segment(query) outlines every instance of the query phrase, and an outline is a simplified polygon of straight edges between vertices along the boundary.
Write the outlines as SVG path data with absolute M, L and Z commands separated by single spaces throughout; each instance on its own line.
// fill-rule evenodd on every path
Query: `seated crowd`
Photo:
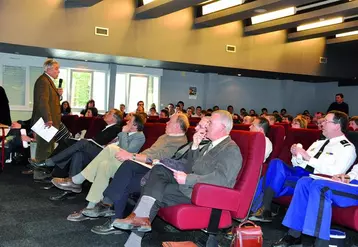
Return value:
M 151 231 L 153 220 L 157 215 L 161 208 L 184 204 L 192 204 L 192 194 L 196 184 L 203 183 L 230 188 L 234 188 L 240 173 L 244 169 L 242 152 L 231 136 L 234 124 L 248 125 L 249 132 L 260 132 L 265 138 L 264 158 L 260 162 L 268 161 L 268 169 L 258 181 L 258 187 L 254 196 L 249 219 L 254 221 L 271 222 L 274 216 L 270 207 L 275 198 L 289 195 L 293 197 L 283 222 L 289 228 L 288 233 L 272 246 L 288 246 L 301 244 L 301 233 L 316 237 L 315 246 L 328 246 L 332 211 L 332 206 L 345 207 L 358 206 L 358 190 L 349 184 L 358 181 L 358 165 L 353 166 L 356 159 L 356 148 L 346 136 L 347 127 L 354 131 L 358 128 L 358 117 L 348 118 L 347 114 L 339 111 L 330 111 L 326 114 L 317 111 L 312 117 L 307 110 L 294 117 L 284 109 L 269 114 L 267 108 L 262 108 L 259 115 L 252 108 L 248 113 L 243 107 L 238 115 L 230 104 L 226 110 L 220 110 L 218 106 L 203 111 L 201 106 L 184 108 L 184 102 L 180 101 L 175 105 L 171 103 L 159 112 L 153 103 L 146 114 L 143 100 L 139 101 L 135 112 L 125 113 L 125 105 L 120 104 L 120 110 L 111 109 L 102 118 L 106 125 L 91 139 L 73 139 L 64 124 L 60 124 L 60 130 L 55 137 L 57 148 L 44 160 L 30 159 L 31 169 L 34 173 L 43 172 L 50 178 L 51 183 L 59 189 L 73 193 L 82 193 L 82 185 L 86 180 L 92 183 L 86 198 L 87 206 L 69 214 L 67 220 L 76 222 L 98 217 L 110 217 L 104 225 L 92 227 L 92 232 L 99 234 L 122 234 L 124 229 L 132 232 L 124 246 L 131 247 L 140 246 L 144 234 Z M 270 129 L 281 123 L 288 125 L 290 129 L 305 129 L 312 125 L 321 131 L 321 137 L 305 150 L 300 143 L 293 144 L 290 148 L 292 166 L 275 157 L 268 159 L 275 148 L 275 143 L 269 137 Z M 150 118 L 166 119 L 164 133 L 148 148 L 143 149 L 148 137 L 143 133 Z M 28 136 L 19 136 L 13 133 L 8 134 L 13 137 L 7 144 L 17 150 L 23 141 L 33 141 L 33 134 L 26 121 L 12 124 L 12 129 L 29 128 Z M 80 114 L 86 117 L 94 117 L 99 116 L 94 100 L 90 100 Z M 134 194 L 139 196 L 135 208 L 129 215 L 125 215 L 125 208 L 129 197 Z M 63 118 L 72 114 L 69 102 L 64 101 L 60 107 Z M 312 179 L 311 174 L 329 175 L 341 183 L 326 180 Z M 198 118 L 194 135 L 188 135 L 190 119 Z

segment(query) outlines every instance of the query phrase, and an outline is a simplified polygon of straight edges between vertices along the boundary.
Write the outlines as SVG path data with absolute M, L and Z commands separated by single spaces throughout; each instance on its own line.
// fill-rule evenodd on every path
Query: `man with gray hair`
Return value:
M 60 65 L 56 60 L 52 59 L 47 59 L 43 65 L 44 73 L 39 77 L 35 83 L 34 88 L 34 98 L 32 117 L 32 125 L 35 124 L 41 117 L 44 121 L 46 126 L 49 127 L 53 126 L 58 129 L 60 125 L 61 120 L 60 103 L 60 98 L 64 91 L 60 88 L 56 88 L 54 81 L 58 78 Z M 54 149 L 55 140 L 53 139 L 49 142 L 46 141 L 38 135 L 36 135 L 36 141 L 37 145 L 35 158 L 35 162 L 42 162 L 46 160 L 50 155 Z
M 151 231 L 151 222 L 154 218 L 161 207 L 166 207 L 181 204 L 191 204 L 191 195 L 195 184 L 200 183 L 206 183 L 233 188 L 236 182 L 237 176 L 242 166 L 242 156 L 239 148 L 229 135 L 233 125 L 232 116 L 228 111 L 218 110 L 212 113 L 211 120 L 207 128 L 207 132 L 198 132 L 193 135 L 193 143 L 189 155 L 193 158 L 192 172 L 188 174 L 180 171 L 172 171 L 162 166 L 154 166 L 144 188 L 142 190 L 142 195 L 133 212 L 126 219 L 116 219 L 113 223 L 113 227 L 125 230 L 134 230 L 125 244 L 124 247 L 140 247 L 143 233 Z M 199 150 L 199 144 L 205 137 L 211 140 L 211 144 Z

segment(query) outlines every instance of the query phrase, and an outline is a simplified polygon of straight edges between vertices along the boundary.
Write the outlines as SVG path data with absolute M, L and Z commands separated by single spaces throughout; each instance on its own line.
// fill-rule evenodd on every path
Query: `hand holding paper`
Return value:
M 48 128 L 44 122 L 43 118 L 40 118 L 32 127 L 31 129 L 42 138 L 49 143 L 58 131 L 59 130 L 52 126 Z

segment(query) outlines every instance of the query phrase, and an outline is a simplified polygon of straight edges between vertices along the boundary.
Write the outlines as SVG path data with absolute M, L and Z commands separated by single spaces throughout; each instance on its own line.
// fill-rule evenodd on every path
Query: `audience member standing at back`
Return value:
M 49 127 L 53 126 L 59 130 L 61 120 L 60 97 L 64 91 L 60 88 L 55 87 L 54 80 L 58 78 L 60 65 L 56 60 L 52 59 L 47 59 L 44 64 L 44 72 L 37 80 L 34 87 L 34 99 L 32 119 L 32 125 L 36 123 L 42 117 L 46 126 Z M 37 145 L 35 158 L 37 162 L 41 162 L 46 160 L 52 152 L 54 148 L 55 139 L 52 139 L 49 143 L 43 139 L 38 135 L 36 135 L 36 139 Z
M 348 104 L 344 102 L 344 95 L 341 93 L 337 93 L 335 97 L 335 102 L 332 103 L 329 107 L 327 111 L 328 112 L 335 110 L 343 112 L 349 115 L 349 106 Z

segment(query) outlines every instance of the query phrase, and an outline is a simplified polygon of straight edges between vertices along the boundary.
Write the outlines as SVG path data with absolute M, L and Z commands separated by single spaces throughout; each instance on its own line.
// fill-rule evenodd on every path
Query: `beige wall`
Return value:
M 235 22 L 215 27 L 196 30 L 192 29 L 193 19 L 192 9 L 186 9 L 157 19 L 143 20 L 133 20 L 134 0 L 106 0 L 90 8 L 66 9 L 62 6 L 64 0 L 0 0 L 0 42 L 42 47 L 91 52 L 98 53 L 189 63 L 271 71 L 315 75 L 323 74 L 324 69 L 319 63 L 319 57 L 324 53 L 325 45 L 324 39 L 314 39 L 306 41 L 291 43 L 286 43 L 286 31 L 279 31 L 257 36 L 243 37 L 243 28 L 241 22 Z M 110 31 L 110 37 L 94 36 L 94 26 L 108 27 Z M 237 45 L 237 53 L 225 53 L 226 44 Z

